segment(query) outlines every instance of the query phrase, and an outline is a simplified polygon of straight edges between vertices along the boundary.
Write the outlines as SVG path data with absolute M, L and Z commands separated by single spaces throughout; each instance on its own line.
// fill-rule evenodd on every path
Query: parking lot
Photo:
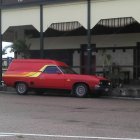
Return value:
M 20 140 L 18 139 L 27 140 L 62 140 L 89 139 L 98 140 L 96 139 L 107 140 L 136 140 L 140 139 L 140 100 L 128 99 L 97 98 L 81 98 L 62 96 L 52 96 L 48 95 L 42 96 L 34 95 L 32 94 L 24 96 L 20 96 L 13 92 L 2 92 L 1 90 L 0 95 L 0 139 L 5 140 Z

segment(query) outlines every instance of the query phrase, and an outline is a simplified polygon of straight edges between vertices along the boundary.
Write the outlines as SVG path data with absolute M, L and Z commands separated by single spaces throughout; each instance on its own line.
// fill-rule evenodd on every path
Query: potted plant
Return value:
M 106 50 L 104 50 L 102 51 L 103 63 L 103 73 L 106 78 L 108 74 L 109 74 L 111 66 L 111 57 L 112 59 L 111 55 L 106 53 Z
M 106 53 L 106 50 L 103 50 L 102 54 L 103 58 L 103 70 L 104 76 L 111 80 L 112 82 L 112 86 L 113 88 L 117 87 L 121 87 L 123 86 L 123 82 L 122 82 L 124 78 L 124 76 L 121 72 L 121 69 L 119 65 L 117 65 L 114 61 L 113 63 L 111 59 L 112 59 L 111 55 Z

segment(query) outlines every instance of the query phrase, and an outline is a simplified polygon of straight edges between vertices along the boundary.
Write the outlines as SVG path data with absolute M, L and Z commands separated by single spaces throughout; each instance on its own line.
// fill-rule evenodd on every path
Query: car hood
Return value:
M 69 75 L 68 73 L 68 77 L 75 79 L 79 80 L 77 79 L 84 81 L 92 81 L 99 82 L 101 80 L 108 80 L 105 78 L 100 76 L 92 75 L 87 75 L 75 74 L 71 74 Z

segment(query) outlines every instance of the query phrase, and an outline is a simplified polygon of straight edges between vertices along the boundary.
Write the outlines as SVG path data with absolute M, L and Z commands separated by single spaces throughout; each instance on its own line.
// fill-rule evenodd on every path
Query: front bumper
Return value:
M 106 80 L 107 81 L 103 80 L 105 81 L 101 81 L 99 84 L 95 85 L 93 89 L 92 88 L 92 93 L 98 95 L 109 95 L 109 94 L 111 90 L 111 83 L 110 82 Z
M 97 92 L 108 93 L 109 92 L 111 88 L 108 86 L 109 87 L 100 86 L 99 87 L 95 87 L 94 90 L 94 92 L 96 92 L 99 93 Z

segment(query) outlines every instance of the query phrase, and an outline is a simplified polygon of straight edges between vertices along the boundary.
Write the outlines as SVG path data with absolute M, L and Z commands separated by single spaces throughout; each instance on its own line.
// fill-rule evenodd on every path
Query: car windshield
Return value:
M 69 67 L 64 66 L 66 67 L 63 66 L 59 66 L 59 67 L 64 74 L 77 74 L 74 70 Z

